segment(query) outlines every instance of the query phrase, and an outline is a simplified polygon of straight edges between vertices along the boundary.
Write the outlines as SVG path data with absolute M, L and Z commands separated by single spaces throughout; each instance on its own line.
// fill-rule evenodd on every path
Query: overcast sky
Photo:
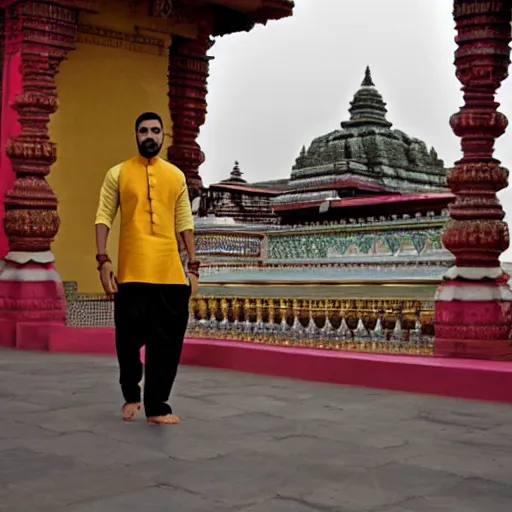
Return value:
M 248 33 L 231 35 L 218 39 L 209 54 L 215 57 L 210 68 L 207 121 L 202 129 L 199 142 L 207 155 L 200 172 L 206 185 L 227 178 L 235 160 L 239 160 L 245 178 L 250 182 L 287 177 L 303 144 L 308 147 L 313 138 L 339 128 L 340 122 L 347 119 L 349 105 L 363 78 L 366 65 L 370 65 L 374 82 L 387 103 L 388 117 L 395 127 L 434 146 L 447 167 L 460 157 L 459 139 L 454 136 L 449 125 L 449 118 L 461 105 L 462 97 L 453 64 L 454 32 L 451 0 L 297 0 L 293 17 L 257 27 Z M 496 144 L 496 155 L 506 167 L 512 167 L 512 146 L 508 132 Z M 503 86 L 498 95 L 502 111 L 512 119 L 512 76 Z M 508 218 L 512 218 L 512 188 L 500 193 Z M 508 250 L 507 261 L 512 258 L 512 250 Z

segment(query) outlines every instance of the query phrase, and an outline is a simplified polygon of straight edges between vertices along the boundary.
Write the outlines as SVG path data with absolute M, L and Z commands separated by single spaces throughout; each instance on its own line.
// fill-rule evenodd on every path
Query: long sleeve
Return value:
M 176 203 L 175 214 L 175 218 L 176 232 L 179 233 L 189 230 L 194 230 L 194 221 L 192 213 L 191 206 L 188 194 L 188 190 L 186 185 L 186 181 L 184 178 L 178 199 Z
M 95 224 L 104 224 L 110 229 L 115 219 L 119 206 L 119 177 L 121 168 L 121 164 L 110 169 L 107 173 L 101 188 L 98 207 L 96 217 Z

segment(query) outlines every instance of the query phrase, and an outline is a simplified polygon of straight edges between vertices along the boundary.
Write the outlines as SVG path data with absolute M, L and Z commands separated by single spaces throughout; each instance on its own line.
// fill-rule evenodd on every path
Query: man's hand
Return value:
M 113 266 L 111 262 L 106 262 L 101 266 L 100 273 L 100 279 L 104 290 L 107 295 L 112 295 L 118 292 L 117 279 Z
M 191 298 L 193 298 L 197 295 L 198 291 L 198 280 L 197 276 L 189 272 L 188 275 L 191 287 Z

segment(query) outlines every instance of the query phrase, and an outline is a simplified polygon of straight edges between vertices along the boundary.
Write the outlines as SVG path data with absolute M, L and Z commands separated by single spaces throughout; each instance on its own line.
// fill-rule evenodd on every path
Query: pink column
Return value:
M 2 96 L 1 106 L 0 125 L 0 148 L 6 148 L 8 140 L 16 136 L 20 133 L 20 128 L 17 112 L 10 107 L 16 97 L 22 90 L 22 85 L 20 69 L 20 55 L 19 51 L 12 51 L 14 47 L 10 46 L 4 54 L 3 65 Z M 9 250 L 8 239 L 3 227 L 5 212 L 4 200 L 5 194 L 14 184 L 15 174 L 13 171 L 11 161 L 6 152 L 2 150 L 0 153 L 0 218 L 1 227 L 0 232 L 0 258 L 4 258 Z
M 1 158 L 1 190 L 4 194 L 3 209 L 3 223 L 4 227 L 2 251 L 6 250 L 5 237 L 8 241 L 8 250 L 0 270 L 0 345 L 28 349 L 46 350 L 51 333 L 65 324 L 65 300 L 62 282 L 55 268 L 51 245 L 59 227 L 58 204 L 57 198 L 46 179 L 57 156 L 56 145 L 49 139 L 48 124 L 51 116 L 57 109 L 58 103 L 55 79 L 60 63 L 75 46 L 78 13 L 76 8 L 43 1 L 22 1 L 11 4 L 6 11 L 6 55 L 3 81 L 4 93 L 1 123 L 1 142 L 6 152 Z

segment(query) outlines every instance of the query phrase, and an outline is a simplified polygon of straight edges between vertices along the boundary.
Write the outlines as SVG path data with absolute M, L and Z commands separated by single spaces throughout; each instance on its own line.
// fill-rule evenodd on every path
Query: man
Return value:
M 131 420 L 140 409 L 140 399 L 143 368 L 140 358 L 140 348 L 145 345 L 144 405 L 147 422 L 158 424 L 177 424 L 181 419 L 174 414 L 168 402 L 177 371 L 188 321 L 188 306 L 191 290 L 195 293 L 200 263 L 195 258 L 194 226 L 185 177 L 178 168 L 158 157 L 164 140 L 163 124 L 159 115 L 149 112 L 141 115 L 136 121 L 135 128 L 139 155 L 110 169 L 103 182 L 95 224 L 98 268 L 102 285 L 106 293 L 114 296 L 116 345 L 120 374 L 120 383 L 125 402 L 122 411 L 124 420 Z M 107 239 L 118 209 L 121 213 L 117 277 L 107 251 Z M 178 251 L 180 242 L 185 247 L 188 257 L 187 274 Z

